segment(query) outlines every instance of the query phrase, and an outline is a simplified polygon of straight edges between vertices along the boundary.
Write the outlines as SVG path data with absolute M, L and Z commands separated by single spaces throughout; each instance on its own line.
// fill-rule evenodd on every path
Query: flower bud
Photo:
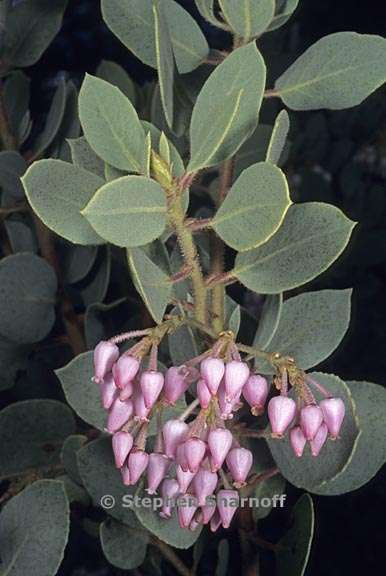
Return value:
M 191 472 L 197 472 L 198 469 L 205 455 L 207 447 L 206 443 L 202 440 L 196 437 L 192 437 L 187 440 L 184 444 L 184 449 L 185 457 L 187 462 L 188 468 Z
M 147 492 L 150 494 L 155 494 L 160 484 L 165 477 L 170 467 L 171 463 L 169 459 L 163 454 L 157 453 L 151 453 L 149 457 L 147 469 Z
M 147 408 L 145 404 L 144 398 L 140 391 L 136 390 L 133 397 L 133 401 L 134 409 L 135 419 L 139 421 L 148 421 L 147 417 L 150 411 L 150 408 Z
M 233 418 L 233 411 L 236 407 L 238 401 L 237 399 L 229 400 L 226 396 L 225 386 L 223 382 L 218 389 L 218 399 L 221 416 L 222 420 L 228 420 Z
M 194 518 L 193 518 L 189 526 L 189 530 L 191 531 L 195 531 L 198 527 L 201 524 Z
M 190 524 L 197 509 L 195 502 L 196 499 L 190 494 L 186 494 L 178 497 L 178 518 L 181 528 L 188 528 Z
M 132 356 L 128 355 L 122 355 L 113 367 L 113 371 L 114 379 L 118 388 L 122 389 L 126 387 L 135 377 L 138 372 L 140 365 L 140 361 L 136 358 Z
M 253 415 L 258 415 L 262 414 L 268 394 L 268 384 L 266 378 L 256 374 L 252 374 L 248 379 L 246 383 L 243 388 L 242 392 L 243 396 L 246 401 L 251 407 L 251 411 Z
M 130 473 L 126 463 L 121 469 L 121 473 L 122 481 L 125 486 L 129 486 L 131 485 L 130 478 Z
M 185 452 L 185 443 L 182 443 L 177 446 L 175 459 L 176 463 L 176 464 L 180 465 L 184 472 L 188 471 L 189 469 L 188 463 Z
M 240 488 L 246 484 L 246 479 L 251 468 L 253 463 L 253 456 L 251 451 L 242 447 L 231 449 L 227 456 L 226 461 L 229 470 L 234 481 L 234 487 Z
M 201 379 L 197 381 L 197 396 L 199 400 L 200 404 L 203 409 L 205 409 L 209 406 L 211 399 L 211 393 L 207 385 L 205 380 Z
M 217 497 L 217 505 L 223 528 L 229 528 L 232 519 L 239 505 L 239 495 L 237 490 L 223 489 L 218 492 Z
M 289 435 L 290 443 L 295 454 L 299 459 L 302 455 L 306 444 L 306 439 L 302 430 L 301 426 L 296 426 L 290 429 Z
M 178 367 L 172 366 L 167 370 L 165 375 L 164 392 L 164 396 L 166 400 L 169 404 L 174 405 L 179 399 L 186 391 L 190 385 L 189 372 L 186 367 Z
M 281 437 L 291 423 L 296 413 L 296 405 L 295 401 L 288 397 L 280 395 L 272 398 L 271 399 L 268 404 L 268 416 L 271 424 L 272 432 L 272 436 Z
M 225 387 L 226 397 L 230 400 L 235 399 L 241 392 L 243 388 L 249 377 L 250 373 L 249 366 L 244 362 L 233 360 L 226 364 L 225 371 Z
M 94 375 L 93 380 L 97 383 L 101 383 L 105 376 L 111 371 L 114 364 L 119 357 L 119 348 L 114 344 L 110 342 L 106 341 L 100 341 L 94 350 Z
M 313 439 L 310 442 L 311 452 L 314 457 L 318 456 L 327 438 L 328 434 L 328 429 L 327 425 L 323 422 L 320 427 Z
M 132 485 L 136 484 L 146 469 L 148 464 L 149 456 L 144 450 L 135 449 L 130 452 L 128 459 L 128 466 L 130 478 L 130 484 Z
M 143 397 L 144 397 L 145 405 L 148 408 L 152 408 L 157 400 L 162 390 L 164 383 L 164 377 L 161 372 L 153 371 L 149 370 L 142 373 L 140 380 L 140 384 Z
M 184 442 L 189 430 L 189 426 L 184 422 L 174 419 L 176 420 L 170 420 L 164 424 L 163 429 L 163 434 L 165 453 L 167 457 L 174 459 L 178 445 L 183 442 Z
M 160 516 L 166 519 L 170 518 L 172 513 L 172 500 L 177 497 L 180 491 L 178 483 L 175 479 L 165 479 L 162 483 L 161 487 L 162 509 L 160 513 Z
M 118 397 L 114 401 L 110 409 L 107 422 L 107 431 L 112 433 L 116 432 L 129 420 L 133 413 L 133 402 L 129 399 L 123 402 Z
M 105 376 L 104 380 L 100 382 L 100 386 L 102 402 L 103 407 L 107 410 L 111 407 L 114 401 L 118 396 L 118 390 L 116 386 L 111 372 Z
M 341 398 L 329 398 L 321 401 L 320 403 L 320 407 L 322 410 L 325 424 L 326 423 L 330 436 L 334 439 L 338 437 L 342 424 L 345 414 L 345 404 Z
M 210 529 L 213 533 L 217 531 L 220 526 L 222 521 L 218 510 L 216 507 L 215 510 L 210 521 Z
M 131 434 L 123 431 L 119 431 L 114 434 L 112 438 L 112 444 L 116 467 L 120 469 L 123 465 L 133 445 L 133 438 Z
M 224 428 L 218 428 L 211 431 L 208 436 L 208 444 L 211 455 L 211 467 L 213 473 L 220 469 L 232 445 L 233 438 L 232 433 L 228 430 Z
M 176 477 L 178 482 L 179 488 L 181 493 L 186 493 L 196 473 L 192 472 L 188 471 L 190 470 L 184 471 L 183 469 L 180 465 L 176 465 Z
M 128 382 L 125 387 L 120 390 L 119 396 L 122 401 L 126 400 L 132 396 L 134 391 L 134 387 L 133 382 Z
M 206 470 L 202 469 L 197 472 L 192 482 L 195 494 L 197 497 L 199 506 L 205 506 L 207 501 L 207 497 L 212 495 L 217 485 L 218 477 L 216 473 Z
M 198 519 L 199 523 L 205 525 L 209 523 L 215 513 L 216 509 L 216 504 L 215 500 L 212 502 L 210 502 L 200 508 L 198 516 Z
M 305 438 L 309 441 L 313 439 L 320 426 L 323 421 L 323 415 L 322 411 L 319 406 L 315 405 L 307 405 L 301 409 L 300 414 L 300 425 L 304 434 Z
M 200 369 L 201 375 L 203 379 L 204 379 L 209 390 L 212 395 L 216 394 L 222 379 L 224 375 L 225 369 L 224 362 L 218 358 L 210 357 L 205 359 L 201 362 Z

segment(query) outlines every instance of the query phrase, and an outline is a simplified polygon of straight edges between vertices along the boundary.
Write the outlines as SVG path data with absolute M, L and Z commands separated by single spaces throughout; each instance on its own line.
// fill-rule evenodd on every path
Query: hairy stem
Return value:
M 221 332 L 224 328 L 225 314 L 225 285 L 220 283 L 215 285 L 212 291 L 212 303 L 213 327 L 217 332 Z M 215 276 L 223 274 L 224 266 L 225 246 L 222 240 L 213 232 L 211 244 L 211 260 L 212 264 L 211 271 L 211 275 Z M 224 162 L 220 172 L 220 183 L 218 197 L 217 208 L 219 208 L 224 200 L 232 184 L 234 165 L 234 159 L 232 158 Z
M 182 561 L 179 557 L 169 545 L 155 537 L 151 538 L 151 542 L 154 546 L 158 548 L 161 553 L 170 563 L 181 576 L 192 576 L 192 572 Z
M 178 192 L 175 197 L 169 209 L 169 213 L 170 221 L 175 231 L 185 262 L 187 269 L 190 270 L 190 278 L 193 286 L 194 304 L 194 309 L 195 317 L 199 322 L 206 323 L 207 313 L 207 307 L 206 288 L 199 260 L 199 256 L 197 250 L 193 237 L 192 231 L 186 226 L 181 193 Z

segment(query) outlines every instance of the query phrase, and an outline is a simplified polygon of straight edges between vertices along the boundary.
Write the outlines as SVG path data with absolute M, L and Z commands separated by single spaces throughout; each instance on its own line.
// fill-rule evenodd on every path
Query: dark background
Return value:
M 339 374 L 342 378 L 386 383 L 385 325 L 386 321 L 386 92 L 381 89 L 357 110 L 346 112 L 290 113 L 291 121 L 295 115 L 294 159 L 290 160 L 287 171 L 293 179 L 296 199 L 327 201 L 338 205 L 349 217 L 360 222 L 348 251 L 331 270 L 306 289 L 354 287 L 353 314 L 349 333 L 339 351 L 320 368 Z M 386 509 L 385 474 L 383 470 L 366 487 L 342 497 L 314 497 L 316 508 L 316 531 L 308 573 L 314 576 L 334 576 L 361 573 L 384 573 L 386 530 L 384 516 Z M 141 84 L 154 77 L 154 72 L 129 54 L 102 23 L 98 0 L 70 0 L 61 32 L 39 62 L 27 71 L 33 79 L 32 108 L 35 118 L 43 120 L 58 74 L 65 72 L 79 84 L 85 71 L 94 72 L 101 59 L 114 60 L 124 66 L 135 81 Z M 349 30 L 386 36 L 386 4 L 378 0 L 355 2 L 351 0 L 302 0 L 290 25 L 297 52 L 301 52 L 320 37 L 336 31 Z M 75 528 L 72 533 L 68 556 L 61 570 L 62 575 L 98 575 L 117 574 L 95 551 L 93 539 L 89 539 Z M 228 45 L 227 35 L 202 21 L 195 9 L 193 0 L 179 0 L 200 22 L 211 46 L 220 49 Z M 273 543 L 280 537 L 287 521 L 286 512 L 274 512 L 262 524 L 262 536 Z M 268 575 L 273 573 L 270 554 L 262 551 L 262 563 Z M 315 165 L 331 174 L 329 183 L 314 171 Z M 298 498 L 298 491 L 290 490 L 289 504 Z M 237 557 L 231 571 L 238 574 Z M 302 182 L 295 185 L 300 174 Z M 239 291 L 235 297 L 243 298 Z

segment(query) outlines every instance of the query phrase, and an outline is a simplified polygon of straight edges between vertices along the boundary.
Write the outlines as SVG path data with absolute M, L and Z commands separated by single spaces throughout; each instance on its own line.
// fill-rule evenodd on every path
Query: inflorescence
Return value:
M 234 416 L 246 401 L 253 416 L 261 416 L 264 412 L 270 388 L 266 377 L 252 372 L 247 362 L 243 360 L 231 332 L 223 333 L 208 351 L 180 366 L 170 366 L 164 375 L 158 368 L 158 342 L 149 335 L 149 329 L 123 335 L 99 343 L 94 350 L 94 380 L 100 387 L 103 407 L 108 411 L 106 431 L 112 434 L 112 444 L 116 467 L 120 469 L 124 485 L 135 485 L 146 472 L 147 493 L 154 494 L 159 491 L 164 503 L 160 513 L 163 518 L 170 518 L 172 513 L 169 501 L 176 498 L 180 527 L 194 529 L 200 524 L 209 524 L 213 532 L 220 526 L 228 527 L 237 508 L 233 503 L 239 499 L 239 490 L 253 481 L 252 469 L 253 456 L 251 451 L 241 445 L 242 438 L 249 436 Z M 301 457 L 308 441 L 313 456 L 317 457 L 328 437 L 337 439 L 344 418 L 345 406 L 342 399 L 333 397 L 324 387 L 293 365 L 291 358 L 288 365 L 278 362 L 272 382 L 280 394 L 270 397 L 267 408 L 271 437 L 281 439 L 288 429 L 290 442 L 296 457 Z M 179 417 L 162 422 L 162 407 L 175 405 L 194 383 L 196 387 L 191 396 L 197 396 Z M 145 451 L 149 442 L 149 421 L 153 416 L 157 417 L 157 429 L 153 451 Z M 118 343 L 136 336 L 145 336 L 126 352 L 120 354 Z M 311 390 L 311 386 L 317 389 L 325 398 L 318 405 Z M 296 400 L 288 395 L 289 387 L 293 388 Z M 214 495 L 218 506 L 207 503 Z M 145 368 L 144 358 L 150 350 L 150 358 Z

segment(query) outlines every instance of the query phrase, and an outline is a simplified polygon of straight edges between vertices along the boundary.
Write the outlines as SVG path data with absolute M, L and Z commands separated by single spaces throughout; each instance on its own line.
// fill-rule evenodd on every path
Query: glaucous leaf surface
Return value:
M 98 254 L 98 248 L 94 246 L 71 246 L 70 244 L 64 254 L 63 261 L 63 275 L 65 283 L 72 284 L 81 281 L 91 270 L 94 264 Z
M 169 128 L 173 129 L 174 105 L 174 59 L 172 43 L 170 32 L 164 9 L 165 4 L 156 0 L 152 6 L 154 20 L 155 42 L 156 58 L 161 101 L 165 117 Z
M 304 52 L 280 77 L 275 83 L 275 87 L 284 103 L 293 110 L 308 110 L 324 108 L 337 110 L 356 106 L 386 81 L 386 39 L 376 35 L 360 34 L 353 32 L 337 32 L 324 37 L 319 40 Z
M 67 401 L 80 418 L 89 424 L 102 431 L 105 427 L 107 415 L 102 406 L 99 386 L 92 381 L 94 371 L 93 364 L 93 352 L 91 351 L 79 355 L 73 359 L 70 363 L 55 372 L 59 379 L 63 388 Z
M 59 131 L 65 114 L 67 93 L 65 80 L 62 76 L 59 81 L 49 109 L 43 130 L 37 137 L 33 144 L 33 153 L 35 158 L 40 157 L 49 147 L 53 142 Z
M 347 382 L 354 400 L 361 433 L 356 439 L 352 456 L 345 467 L 334 477 L 326 482 L 314 487 L 313 492 L 322 495 L 337 495 L 356 490 L 371 480 L 386 461 L 385 429 L 386 425 L 386 389 L 382 386 L 367 382 Z
M 269 26 L 268 31 L 272 31 L 282 26 L 291 18 L 299 3 L 299 0 L 275 0 L 276 6 L 275 13 L 274 17 Z
M 23 175 L 27 167 L 27 165 L 23 157 L 17 151 L 4 151 L 0 153 L 0 184 L 2 191 L 6 193 L 14 199 L 18 200 L 22 199 L 24 195 L 23 188 L 20 182 L 20 179 Z M 2 203 L 4 200 L 2 197 Z
M 129 98 L 134 106 L 136 102 L 136 94 L 135 85 L 124 68 L 115 62 L 106 60 L 102 60 L 97 69 L 96 75 L 110 84 L 119 88 L 123 94 Z
M 77 458 L 77 453 L 88 441 L 87 436 L 79 434 L 74 434 L 67 437 L 63 444 L 61 452 L 61 459 L 66 472 L 71 479 L 76 482 L 80 485 L 82 484 L 82 480 L 79 473 Z
M 0 334 L 4 337 L 17 343 L 32 343 L 41 341 L 50 331 L 55 321 L 55 311 L 57 284 L 56 276 L 53 269 L 43 258 L 31 253 L 20 253 L 3 258 L 0 262 Z
M 96 261 L 88 275 L 83 279 L 79 285 L 80 294 L 83 302 L 86 308 L 92 304 L 103 302 L 108 290 L 111 272 L 111 259 L 112 261 L 110 246 L 102 246 L 98 252 Z
M 152 317 L 157 323 L 161 322 L 166 308 L 171 296 L 173 287 L 168 275 L 151 259 L 147 256 L 145 251 L 140 248 L 132 248 L 127 250 L 127 257 L 132 279 L 136 288 Z
M 79 96 L 79 114 L 85 137 L 98 156 L 111 165 L 121 170 L 143 173 L 146 162 L 146 150 L 145 135 L 135 109 L 129 99 L 122 93 L 120 89 L 99 78 L 86 74 Z
M 279 228 L 291 203 L 287 181 L 282 171 L 277 167 L 267 162 L 262 162 L 253 165 L 243 171 L 229 191 L 214 218 L 212 226 L 218 235 L 230 246 L 236 250 L 243 251 L 252 249 L 267 241 Z
M 265 84 L 266 70 L 264 62 L 254 42 L 237 49 L 224 60 L 211 74 L 205 83 L 199 94 L 193 109 L 190 129 L 191 157 L 187 170 L 193 172 L 201 168 L 212 166 L 224 161 L 235 153 L 256 128 Z
M 283 109 L 278 115 L 275 120 L 266 155 L 266 161 L 275 164 L 279 164 L 281 158 L 286 144 L 286 141 L 290 126 L 289 118 L 288 113 Z
M 102 159 L 96 154 L 87 141 L 84 136 L 80 137 L 75 139 L 70 139 L 68 142 L 71 152 L 72 163 L 76 166 L 94 174 L 105 180 L 105 165 Z
M 221 11 L 224 18 L 234 32 L 244 40 L 248 40 L 254 37 L 259 36 L 265 32 L 273 18 L 275 10 L 275 0 L 219 0 Z
M 5 478 L 9 476 L 19 474 L 29 469 L 39 470 L 59 463 L 62 444 L 67 437 L 75 432 L 75 422 L 71 411 L 68 406 L 58 401 L 47 399 L 34 399 L 14 403 L 3 409 L 0 413 L 0 437 L 1 441 L 0 458 L 0 477 Z
M 258 328 L 254 337 L 253 346 L 264 350 L 268 348 L 272 339 L 276 332 L 279 324 L 283 306 L 283 296 L 280 292 L 280 294 L 267 295 L 265 299 L 258 325 Z
M 276 560 L 277 576 L 303 576 L 305 572 L 310 554 L 313 537 L 314 533 L 315 519 L 314 507 L 312 499 L 309 494 L 303 494 L 297 502 L 292 512 L 292 522 L 291 527 L 284 537 L 278 543 L 276 555 Z
M 2 560 L 2 571 L 5 576 L 24 576 L 28 574 L 32 576 L 55 576 L 63 558 L 70 527 L 70 516 L 69 503 L 64 488 L 63 483 L 55 480 L 39 480 L 26 488 L 10 500 L 5 506 L 0 515 L 0 552 Z
M 273 457 L 282 475 L 290 482 L 299 488 L 303 488 L 311 492 L 321 484 L 332 479 L 345 468 L 347 464 L 352 457 L 360 431 L 360 425 L 352 395 L 347 385 L 337 376 L 315 372 L 310 374 L 312 378 L 319 382 L 329 390 L 333 396 L 339 397 L 345 402 L 346 413 L 339 437 L 336 441 L 327 440 L 317 458 L 312 456 L 309 446 L 307 444 L 301 459 L 295 456 L 288 440 L 288 432 L 283 440 L 270 438 L 267 441 Z M 318 401 L 323 398 L 317 391 L 315 395 Z
M 35 1 L 12 3 L 7 14 L 7 24 L 4 42 L 4 51 L 0 55 L 6 66 L 17 67 L 25 67 L 30 66 L 37 61 L 59 31 L 62 23 L 63 14 L 67 4 L 67 0 L 33 0 Z
M 297 287 L 313 279 L 327 269 L 338 257 L 342 253 L 348 242 L 355 223 L 349 219 L 336 207 L 328 204 L 313 202 L 298 204 L 290 206 L 283 223 L 279 229 L 270 240 L 256 249 L 241 253 L 237 256 L 233 273 L 246 287 L 256 292 L 266 294 L 277 293 Z
M 240 176 L 243 171 L 250 166 L 259 162 L 266 161 L 266 157 L 269 144 L 273 128 L 269 125 L 265 124 L 259 124 L 253 134 L 244 143 L 238 151 L 235 156 L 234 177 L 236 178 Z
M 154 30 L 153 0 L 102 0 L 102 14 L 107 25 L 126 47 L 136 55 L 144 63 L 156 69 L 157 65 Z M 180 73 L 187 73 L 195 69 L 207 56 L 209 48 L 204 35 L 196 22 L 185 9 L 173 0 L 163 0 L 165 15 L 170 31 L 177 68 Z
M 195 0 L 196 5 L 198 10 L 203 17 L 209 22 L 216 27 L 228 29 L 228 26 L 222 22 L 216 17 L 215 12 L 215 0 Z
M 348 328 L 350 320 L 352 289 L 345 290 L 325 290 L 305 293 L 286 300 L 283 304 L 279 321 L 274 334 L 269 344 L 269 349 L 294 358 L 300 368 L 307 370 L 320 363 L 331 355 L 341 342 Z
M 164 230 L 166 225 L 166 195 L 160 185 L 155 181 L 142 176 L 124 176 L 102 186 L 87 205 L 82 212 L 97 233 L 101 235 L 105 240 L 122 247 L 131 247 L 144 245 L 158 238 Z
M 100 526 L 100 539 L 103 552 L 106 558 L 112 565 L 124 570 L 132 570 L 140 566 L 144 561 L 146 556 L 149 537 L 147 532 L 138 528 L 131 528 L 111 519 L 106 519 Z
M 100 244 L 104 241 L 93 229 L 80 212 L 91 198 L 99 187 L 103 185 L 104 181 L 94 174 L 71 164 L 55 159 L 47 159 L 33 163 L 22 179 L 27 198 L 33 209 L 46 226 L 61 236 L 77 244 Z
M 128 505 L 123 505 L 125 501 L 123 499 L 125 495 L 133 496 L 135 492 L 135 487 L 131 487 L 125 486 L 122 482 L 120 471 L 115 468 L 112 446 L 111 445 L 111 435 L 100 438 L 85 445 L 78 453 L 78 464 L 80 473 L 84 486 L 90 495 L 95 506 L 101 506 L 111 516 L 117 520 L 135 529 L 140 529 L 141 527 L 132 509 Z M 110 496 L 110 499 L 101 500 L 104 495 Z M 113 504 L 111 497 L 115 499 Z M 109 503 L 113 505 L 109 508 Z

